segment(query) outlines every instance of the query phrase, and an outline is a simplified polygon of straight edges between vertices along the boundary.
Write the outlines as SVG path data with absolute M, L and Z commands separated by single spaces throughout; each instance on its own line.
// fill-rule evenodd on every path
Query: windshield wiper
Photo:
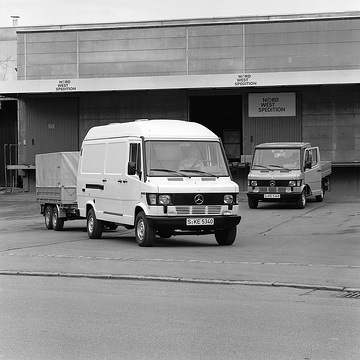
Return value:
M 285 167 L 281 165 L 269 164 L 269 166 L 270 166 L 283 169 L 290 171 L 290 169 L 286 168 Z
M 205 175 L 219 178 L 219 176 L 211 173 L 199 170 L 193 169 L 181 169 L 181 171 L 186 172 L 191 172 Z
M 270 170 L 272 169 L 270 169 L 266 166 L 259 164 L 254 164 L 252 167 L 252 168 L 257 167 L 266 168 L 264 169 Z
M 163 168 L 151 168 L 150 171 L 161 171 L 174 174 L 184 177 L 184 176 L 188 177 L 188 176 L 182 173 L 175 170 Z

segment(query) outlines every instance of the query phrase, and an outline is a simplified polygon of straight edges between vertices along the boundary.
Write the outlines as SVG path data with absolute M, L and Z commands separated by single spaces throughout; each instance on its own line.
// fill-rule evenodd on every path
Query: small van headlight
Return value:
M 256 180 L 252 180 L 250 184 L 252 184 L 250 185 L 254 187 L 257 186 L 257 181 Z
M 289 186 L 292 187 L 296 187 L 294 186 L 300 187 L 301 185 L 301 180 L 296 180 L 298 181 L 294 180 L 290 180 L 289 182 Z

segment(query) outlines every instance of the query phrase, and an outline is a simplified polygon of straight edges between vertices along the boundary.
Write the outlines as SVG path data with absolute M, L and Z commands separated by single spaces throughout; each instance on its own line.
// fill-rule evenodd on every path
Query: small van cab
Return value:
M 239 205 L 239 187 L 232 179 L 220 139 L 211 131 L 198 123 L 176 120 L 139 120 L 132 122 L 92 127 L 84 139 L 80 154 L 77 179 L 77 198 L 80 217 L 87 217 L 87 231 L 90 238 L 100 238 L 104 227 L 115 228 L 119 225 L 134 229 L 137 243 L 141 246 L 152 246 L 156 235 L 166 239 L 179 233 L 188 234 L 214 234 L 218 245 L 231 245 L 235 240 L 237 226 L 242 218 L 238 215 Z

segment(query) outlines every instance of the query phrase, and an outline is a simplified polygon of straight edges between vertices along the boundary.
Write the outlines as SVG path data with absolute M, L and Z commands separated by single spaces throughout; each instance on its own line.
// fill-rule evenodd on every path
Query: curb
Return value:
M 125 280 L 148 281 L 184 283 L 208 284 L 223 285 L 232 285 L 278 287 L 298 288 L 300 289 L 317 290 L 345 292 L 360 292 L 360 288 L 321 285 L 275 282 L 250 281 L 248 280 L 232 280 L 210 279 L 186 278 L 181 277 L 159 276 L 135 275 L 113 274 L 70 273 L 56 272 L 21 271 L 5 270 L 0 270 L 0 275 L 36 276 L 45 277 L 83 278 L 111 280 Z

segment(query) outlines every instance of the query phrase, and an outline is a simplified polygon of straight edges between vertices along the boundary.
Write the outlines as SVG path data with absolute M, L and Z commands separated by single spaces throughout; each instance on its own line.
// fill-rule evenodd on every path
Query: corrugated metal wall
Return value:
M 25 163 L 30 164 L 35 164 L 35 155 L 39 153 L 43 153 L 61 151 L 74 151 L 79 150 L 78 131 L 78 102 L 77 98 L 39 98 L 35 99 L 26 99 L 25 108 L 21 110 L 26 112 L 26 155 L 27 159 Z
M 162 26 L 139 28 L 88 29 L 68 31 L 19 32 L 18 37 L 18 79 L 98 78 L 113 77 L 210 74 L 229 73 L 250 73 L 296 71 L 335 70 L 356 69 L 360 68 L 360 19 L 332 20 L 319 19 L 302 21 L 247 23 L 177 26 Z

